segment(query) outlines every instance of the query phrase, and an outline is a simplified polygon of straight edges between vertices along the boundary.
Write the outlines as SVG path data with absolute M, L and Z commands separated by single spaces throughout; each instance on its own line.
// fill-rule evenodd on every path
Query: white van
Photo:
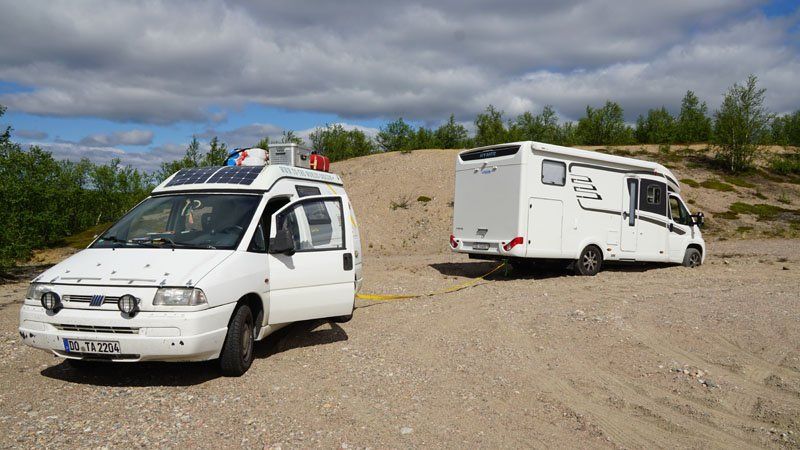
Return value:
M 291 322 L 329 317 L 343 322 L 352 317 L 355 295 L 362 282 L 361 244 L 356 219 L 339 175 L 287 165 L 242 166 L 183 169 L 170 177 L 87 248 L 51 268 L 32 281 L 20 313 L 20 335 L 26 344 L 65 358 L 77 367 L 86 366 L 85 360 L 130 361 L 196 361 L 218 359 L 224 374 L 241 376 L 252 363 L 254 342 Z
M 453 224 L 450 244 L 453 251 L 484 259 L 506 258 L 523 266 L 531 259 L 573 261 L 576 272 L 583 275 L 596 275 L 604 261 L 647 261 L 680 263 L 693 268 L 703 262 L 706 254 L 700 227 L 703 221 L 703 213 L 691 215 L 680 195 L 680 185 L 670 170 L 657 163 L 536 142 L 528 141 L 465 150 L 457 156 Z

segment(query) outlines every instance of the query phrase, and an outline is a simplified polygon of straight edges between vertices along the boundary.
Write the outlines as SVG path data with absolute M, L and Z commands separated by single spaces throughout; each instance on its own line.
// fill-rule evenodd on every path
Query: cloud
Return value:
M 779 112 L 800 105 L 800 92 L 793 85 L 799 58 L 798 46 L 792 44 L 799 15 L 767 18 L 758 11 L 761 0 L 622 0 L 611 3 L 603 0 L 509 0 L 490 2 L 460 0 L 392 2 L 386 1 L 321 2 L 311 8 L 292 0 L 263 2 L 211 0 L 199 3 L 187 0 L 142 3 L 105 1 L 28 3 L 23 7 L 7 0 L 0 21 L 0 41 L 16 43 L 0 47 L 0 79 L 34 89 L 1 94 L 0 101 L 15 110 L 35 114 L 70 117 L 99 117 L 122 122 L 165 124 L 180 122 L 219 123 L 226 119 L 225 111 L 256 103 L 286 109 L 333 113 L 345 118 L 404 118 L 438 122 L 454 112 L 458 120 L 469 120 L 491 102 L 512 113 L 550 103 L 567 119 L 579 116 L 586 104 L 597 104 L 609 98 L 620 101 L 630 114 L 662 103 L 674 109 L 687 88 L 714 103 L 727 86 L 753 72 L 760 76 L 771 108 Z M 243 132 L 230 138 L 245 143 L 251 136 Z
M 57 141 L 53 142 L 41 141 L 35 141 L 25 144 L 26 147 L 37 146 L 51 153 L 55 159 L 77 162 L 84 158 L 99 164 L 106 164 L 115 159 L 119 159 L 121 164 L 139 169 L 149 173 L 157 171 L 161 163 L 179 159 L 184 156 L 188 143 L 183 145 L 171 144 L 157 146 L 141 152 L 130 151 L 112 146 L 96 146 L 67 141 Z M 201 152 L 208 151 L 208 143 L 201 143 Z
M 149 130 L 135 130 L 113 132 L 109 134 L 93 134 L 85 137 L 78 143 L 85 146 L 106 147 L 112 147 L 121 145 L 138 146 L 150 145 L 153 141 L 154 133 Z
M 20 130 L 14 130 L 14 135 L 26 139 L 34 139 L 39 140 L 48 138 L 48 133 L 38 130 L 30 130 L 22 129 Z
M 223 142 L 227 144 L 229 148 L 240 148 L 253 146 L 261 140 L 266 137 L 273 139 L 281 135 L 283 129 L 276 125 L 268 124 L 254 123 L 229 130 L 222 130 L 210 128 L 199 134 L 198 137 L 208 139 L 217 137 Z

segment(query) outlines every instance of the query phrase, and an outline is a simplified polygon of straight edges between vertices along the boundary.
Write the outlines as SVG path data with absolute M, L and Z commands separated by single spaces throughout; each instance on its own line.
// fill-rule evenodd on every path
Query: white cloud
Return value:
M 136 130 L 120 131 L 107 134 L 100 133 L 87 136 L 80 141 L 80 145 L 102 147 L 110 147 L 122 145 L 139 146 L 149 145 L 153 142 L 154 133 L 149 130 Z
M 512 113 L 553 103 L 564 117 L 578 117 L 587 103 L 596 104 L 610 98 L 621 102 L 628 112 L 635 114 L 662 103 L 674 109 L 687 88 L 714 104 L 726 87 L 752 73 L 760 76 L 771 107 L 778 111 L 797 108 L 800 92 L 793 85 L 798 63 L 798 46 L 790 43 L 798 17 L 769 19 L 757 12 L 759 0 L 622 0 L 611 3 L 603 0 L 478 1 L 400 2 L 365 1 L 318 3 L 313 7 L 291 0 L 263 2 L 230 1 L 116 2 L 107 1 L 26 3 L 1 0 L 0 41 L 15 43 L 0 47 L 0 79 L 32 87 L 33 91 L 0 95 L 0 102 L 18 111 L 44 115 L 100 117 L 123 122 L 168 124 L 180 121 L 222 122 L 227 110 L 252 102 L 289 109 L 334 113 L 347 118 L 377 117 L 437 121 L 454 112 L 459 120 L 469 120 L 491 102 Z

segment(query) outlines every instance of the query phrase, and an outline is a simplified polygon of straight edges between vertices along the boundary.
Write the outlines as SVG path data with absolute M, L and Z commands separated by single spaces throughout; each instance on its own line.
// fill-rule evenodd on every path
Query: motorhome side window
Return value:
M 566 178 L 566 164 L 562 162 L 547 160 L 543 160 L 542 165 L 542 172 L 541 179 L 543 184 L 546 184 L 560 186 L 564 186 Z
M 293 238 L 296 251 L 337 250 L 345 248 L 344 235 L 344 225 L 341 200 L 312 200 L 299 203 L 276 218 L 276 225 L 279 229 L 284 228 L 289 229 Z
M 640 210 L 665 216 L 667 215 L 666 194 L 666 185 L 663 183 L 658 181 L 646 179 L 641 179 L 639 206 Z
M 302 197 L 320 195 L 321 193 L 319 188 L 314 186 L 310 186 L 296 185 L 295 187 L 299 197 Z

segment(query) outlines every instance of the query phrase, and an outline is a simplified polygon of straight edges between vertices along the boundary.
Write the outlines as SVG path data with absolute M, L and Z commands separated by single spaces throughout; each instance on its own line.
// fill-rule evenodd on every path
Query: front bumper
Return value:
M 200 361 L 218 358 L 226 336 L 228 323 L 236 304 L 230 304 L 193 312 L 140 312 L 132 318 L 127 318 L 117 311 L 91 311 L 75 309 L 63 309 L 56 314 L 50 313 L 40 306 L 23 305 L 20 311 L 20 336 L 26 345 L 51 352 L 60 357 L 86 359 L 106 359 L 118 361 Z M 64 338 L 72 339 L 119 342 L 121 355 L 103 355 L 67 353 L 64 343 Z

